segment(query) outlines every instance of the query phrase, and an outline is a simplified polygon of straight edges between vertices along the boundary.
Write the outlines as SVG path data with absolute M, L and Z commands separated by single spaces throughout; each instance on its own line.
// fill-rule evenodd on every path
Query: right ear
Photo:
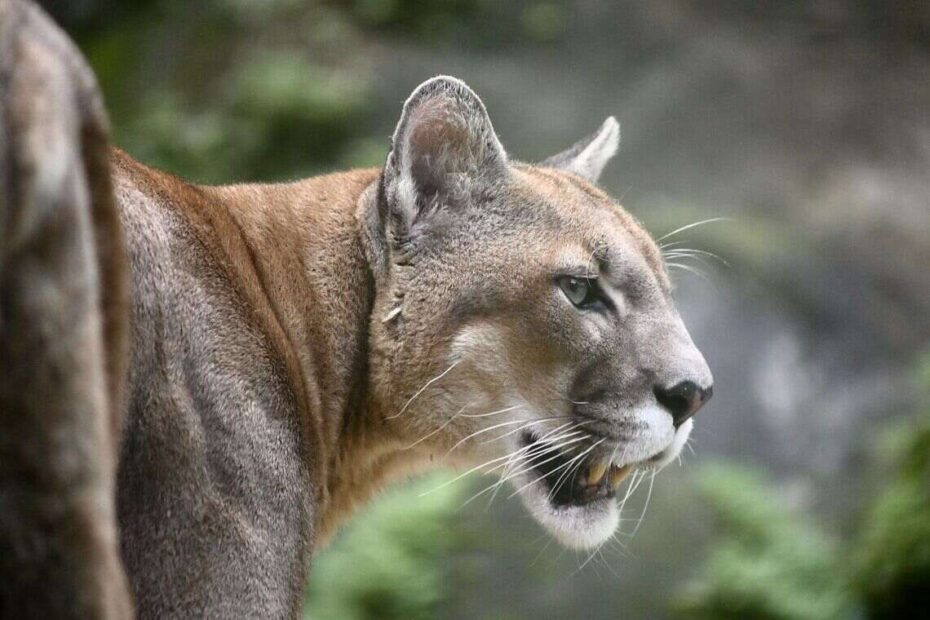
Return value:
M 381 268 L 386 268 L 387 253 L 403 245 L 430 223 L 431 216 L 437 211 L 457 208 L 477 192 L 499 181 L 507 172 L 507 157 L 480 98 L 463 82 L 452 77 L 440 76 L 425 82 L 416 88 L 406 102 L 392 139 L 392 146 L 379 184 L 376 212 L 367 214 L 369 245 L 380 242 L 372 251 L 372 257 Z
M 539 165 L 545 167 L 560 168 L 574 173 L 596 184 L 605 166 L 616 153 L 619 147 L 620 131 L 619 122 L 612 116 L 606 119 L 595 133 L 578 142 L 568 149 L 543 161 Z

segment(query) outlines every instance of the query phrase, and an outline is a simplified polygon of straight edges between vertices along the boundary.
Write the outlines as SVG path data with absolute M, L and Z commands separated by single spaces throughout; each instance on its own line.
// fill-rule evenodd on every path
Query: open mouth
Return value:
M 559 450 L 558 447 L 545 442 L 533 433 L 524 433 L 521 440 L 526 458 L 530 465 L 534 481 L 543 484 L 549 500 L 555 507 L 582 506 L 603 500 L 610 500 L 615 497 L 617 489 L 635 468 L 635 464 L 615 465 L 603 456 L 587 456 L 582 453 L 572 454 Z
M 638 414 L 645 427 L 636 435 L 603 445 L 610 437 L 581 432 L 568 439 L 557 430 L 546 432 L 523 432 L 519 437 L 520 471 L 508 477 L 517 488 L 514 492 L 537 522 L 563 545 L 576 549 L 594 549 L 608 541 L 616 532 L 621 522 L 621 513 L 626 501 L 636 488 L 634 481 L 627 486 L 620 502 L 614 499 L 619 488 L 634 471 L 645 470 L 658 471 L 679 454 L 691 431 L 692 423 L 690 419 L 673 431 L 670 418 L 664 410 L 644 408 Z M 617 459 L 615 449 L 622 444 L 622 451 Z

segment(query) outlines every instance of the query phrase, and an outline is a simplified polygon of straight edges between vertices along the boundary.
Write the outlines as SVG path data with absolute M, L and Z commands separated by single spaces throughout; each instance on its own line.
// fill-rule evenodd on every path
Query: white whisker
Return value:
M 452 479 L 443 483 L 436 487 L 420 494 L 418 497 L 422 497 L 441 489 L 454 483 L 470 474 L 480 470 L 493 463 L 511 458 L 514 454 L 509 454 L 489 460 L 466 471 Z M 496 467 L 488 471 L 493 471 Z M 520 450 L 526 449 L 525 447 Z
M 469 405 L 465 405 L 441 425 L 435 429 L 406 447 L 402 448 L 402 450 L 409 450 L 430 437 L 440 432 L 449 426 Z
M 567 439 L 559 439 L 560 443 L 551 443 L 541 447 L 534 447 L 535 449 L 520 455 L 530 460 L 539 456 L 553 452 L 557 452 L 563 448 L 584 440 L 584 436 Z M 555 454 L 554 456 L 540 463 L 536 463 L 530 462 L 524 469 L 511 473 L 505 477 L 503 477 L 495 483 L 501 485 L 514 477 L 518 476 L 531 470 L 538 465 L 546 463 L 561 455 Z M 568 435 L 575 435 L 574 432 Z
M 426 382 L 426 384 L 417 391 L 405 404 L 398 413 L 388 417 L 385 419 L 393 419 L 403 414 L 412 402 L 424 392 L 427 388 L 450 372 L 454 367 L 458 365 L 459 361 L 456 361 L 450 365 L 447 369 L 435 377 Z
M 670 267 L 678 268 L 696 275 L 709 282 L 711 282 L 707 275 L 691 266 L 682 264 L 681 263 L 667 262 L 666 264 Z
M 682 232 L 693 228 L 711 223 L 723 221 L 735 221 L 731 218 L 725 217 L 716 217 L 703 220 L 686 225 L 674 230 L 671 232 L 664 235 L 656 240 L 657 243 Z
M 508 472 L 507 469 L 510 465 L 517 463 L 517 457 L 523 457 L 529 459 L 554 451 L 560 450 L 565 447 L 584 440 L 584 436 L 568 440 L 564 440 L 560 443 L 548 445 L 542 447 L 528 446 L 536 449 L 523 453 L 517 452 L 512 454 L 513 459 L 508 459 L 508 462 L 504 464 L 504 471 L 499 479 L 473 495 L 460 506 L 463 507 L 475 499 L 487 492 L 493 489 L 495 495 L 500 488 L 508 481 L 527 472 L 532 470 L 537 464 L 531 463 L 519 471 Z M 568 433 L 562 437 L 573 435 L 576 433 Z M 560 442 L 560 437 L 555 440 Z
M 630 538 L 634 537 L 642 523 L 649 505 L 654 485 L 656 473 L 654 470 L 650 478 L 650 482 L 644 506 L 636 525 L 630 535 Z
M 454 450 L 470 439 L 482 434 L 502 427 L 515 425 L 516 424 L 530 424 L 545 421 L 544 419 L 528 422 L 525 420 L 514 420 L 503 422 L 487 427 L 481 429 L 461 439 L 449 449 L 445 456 L 449 456 Z
M 708 260 L 702 256 L 688 253 L 677 253 L 666 256 L 666 260 L 670 259 L 679 261 L 688 260 L 692 260 L 711 271 L 715 267 Z
M 497 463 L 501 461 L 506 461 L 523 452 L 530 450 L 535 445 L 531 445 L 525 446 L 505 455 L 491 459 L 466 471 L 452 479 L 420 494 L 419 497 L 422 497 L 445 487 L 467 476 L 484 468 L 493 463 Z M 484 473 L 489 473 L 504 465 L 500 464 Z M 559 428 L 569 425 L 565 424 Z M 539 422 L 545 420 L 536 420 Z
M 522 486 L 512 493 L 508 498 L 512 498 L 513 497 L 526 488 L 565 467 L 569 466 L 574 462 L 589 453 L 606 439 L 601 439 L 567 463 L 562 465 L 555 469 L 546 473 L 545 475 L 541 476 Z M 542 464 L 560 456 L 558 455 L 555 456 L 542 463 L 538 463 L 534 464 L 534 467 Z
M 679 254 L 684 256 L 691 255 L 699 255 L 714 259 L 718 261 L 725 266 L 730 267 L 729 263 L 724 259 L 718 255 L 709 251 L 691 248 L 679 248 L 666 253 L 663 250 L 663 256 L 670 256 L 673 254 Z
M 531 425 L 541 421 L 552 420 L 557 419 L 570 418 L 570 416 L 553 416 L 539 420 L 535 420 L 528 422 L 526 426 L 511 430 L 503 434 L 488 440 L 485 440 L 481 443 L 492 443 L 509 436 L 518 433 Z M 572 422 L 568 422 L 555 429 L 556 430 L 569 426 Z M 546 436 L 544 436 L 539 439 L 542 439 Z
M 503 413 L 508 412 L 521 407 L 521 405 L 515 405 L 487 413 L 479 414 L 464 414 L 460 417 L 469 418 L 475 418 L 486 417 Z

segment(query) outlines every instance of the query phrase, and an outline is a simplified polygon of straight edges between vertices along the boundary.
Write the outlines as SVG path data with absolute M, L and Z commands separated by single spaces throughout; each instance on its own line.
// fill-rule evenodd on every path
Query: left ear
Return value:
M 605 166 L 618 150 L 620 135 L 620 125 L 614 117 L 610 115 L 594 134 L 578 142 L 568 149 L 541 162 L 540 166 L 563 169 L 575 173 L 591 182 L 597 182 Z
M 505 178 L 509 170 L 508 160 L 481 100 L 463 81 L 447 76 L 439 76 L 422 83 L 406 101 L 392 139 L 392 147 L 381 175 L 377 195 L 367 197 L 358 215 L 362 219 L 366 252 L 375 275 L 388 273 L 390 252 L 400 251 L 418 232 L 427 229 L 440 212 L 452 212 L 479 194 L 486 194 Z

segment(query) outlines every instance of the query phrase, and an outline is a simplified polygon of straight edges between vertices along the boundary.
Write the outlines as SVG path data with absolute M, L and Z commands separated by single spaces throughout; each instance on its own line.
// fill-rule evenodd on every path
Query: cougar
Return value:
M 612 116 L 591 136 L 537 165 L 518 162 L 504 151 L 480 98 L 461 81 L 441 75 L 418 86 L 406 101 L 382 166 L 278 184 L 197 185 L 145 166 L 117 149 L 110 152 L 108 173 L 90 193 L 109 201 L 118 219 L 90 229 L 88 201 L 69 207 L 86 228 L 90 260 L 80 281 L 55 280 L 33 314 L 17 317 L 24 326 L 83 290 L 99 304 L 94 343 L 126 328 L 126 344 L 85 353 L 100 372 L 65 366 L 63 376 L 83 377 L 85 391 L 102 397 L 84 413 L 106 455 L 108 423 L 112 431 L 112 454 L 97 466 L 100 488 L 115 492 L 115 506 L 101 508 L 102 519 L 115 514 L 119 554 L 139 617 L 293 617 L 299 614 L 311 555 L 329 540 L 346 517 L 387 484 L 438 466 L 494 474 L 511 487 L 537 523 L 566 546 L 589 549 L 606 541 L 619 525 L 616 491 L 632 471 L 658 469 L 678 455 L 693 428 L 693 416 L 712 394 L 712 375 L 678 315 L 661 251 L 637 221 L 595 183 L 618 147 L 619 125 Z M 75 152 L 83 168 L 64 168 L 49 145 L 33 162 L 38 175 L 86 175 L 91 169 L 87 164 L 88 147 L 74 149 L 79 132 L 50 138 Z M 125 275 L 128 304 L 110 306 L 105 287 L 119 284 Z M 26 295 L 39 283 L 21 273 L 4 296 Z M 6 131 L 15 138 L 32 130 L 7 110 Z M 65 321 L 46 336 L 54 343 L 75 333 Z M 1 266 L 9 279 L 12 254 L 6 246 Z M 51 383 L 43 399 L 62 398 Z M 65 112 L 49 108 L 34 112 L 54 117 Z M 7 105 L 13 89 L 0 92 Z

